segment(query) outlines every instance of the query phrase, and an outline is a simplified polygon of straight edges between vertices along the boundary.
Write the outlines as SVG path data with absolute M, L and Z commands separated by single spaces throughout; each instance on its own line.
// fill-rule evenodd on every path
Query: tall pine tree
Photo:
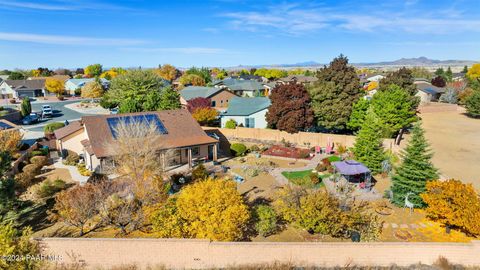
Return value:
M 385 154 L 382 143 L 382 134 L 383 130 L 380 119 L 378 117 L 371 108 L 367 110 L 367 114 L 360 130 L 358 133 L 353 149 L 356 160 L 361 162 L 367 166 L 371 170 L 372 174 L 376 174 L 382 172 L 382 162 L 386 159 Z
M 312 106 L 318 126 L 333 131 L 344 131 L 347 127 L 347 123 L 352 112 L 353 104 L 357 102 L 362 95 L 359 80 L 354 67 L 348 64 L 348 59 L 341 54 L 331 62 L 329 66 L 326 66 L 317 72 L 318 81 L 308 88 L 312 101 Z
M 431 161 L 433 154 L 430 149 L 430 147 L 424 135 L 424 131 L 421 126 L 421 122 L 419 120 L 414 126 L 411 138 L 407 146 L 402 154 L 403 159 L 401 165 L 397 168 L 392 180 L 392 185 L 391 190 L 393 193 L 393 203 L 399 206 L 404 206 L 405 198 L 409 192 L 411 194 L 408 198 L 408 200 L 413 203 L 415 208 L 422 208 L 426 206 L 420 195 L 426 191 L 426 182 L 430 180 L 436 180 L 438 177 L 437 169 L 433 165 Z

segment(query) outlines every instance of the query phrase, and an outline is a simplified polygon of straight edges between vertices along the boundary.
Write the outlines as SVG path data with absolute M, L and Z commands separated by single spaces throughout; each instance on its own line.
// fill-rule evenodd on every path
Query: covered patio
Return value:
M 371 171 L 363 164 L 357 161 L 353 160 L 347 160 L 334 162 L 332 164 L 336 172 L 342 176 L 350 183 L 359 184 L 359 187 L 369 189 L 371 188 Z

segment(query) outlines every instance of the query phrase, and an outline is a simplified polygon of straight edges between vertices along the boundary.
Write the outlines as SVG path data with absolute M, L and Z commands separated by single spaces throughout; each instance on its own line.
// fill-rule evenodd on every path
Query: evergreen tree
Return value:
M 341 54 L 331 62 L 329 66 L 326 66 L 317 72 L 318 81 L 309 87 L 309 91 L 312 101 L 312 106 L 318 126 L 334 131 L 342 131 L 346 129 L 353 108 L 353 104 L 357 102 L 362 95 L 360 88 L 360 83 L 354 67 L 348 65 L 348 59 Z
M 420 195 L 426 191 L 426 183 L 430 180 L 436 180 L 438 177 L 438 172 L 431 162 L 433 154 L 430 149 L 428 142 L 424 135 L 424 131 L 421 126 L 421 122 L 419 121 L 414 126 L 411 138 L 402 154 L 402 164 L 397 168 L 392 180 L 392 185 L 391 189 L 393 193 L 393 203 L 399 206 L 404 206 L 406 195 L 411 193 L 407 200 L 413 203 L 415 207 L 422 208 L 426 206 Z
M 452 82 L 453 77 L 453 73 L 450 67 L 450 65 L 445 73 L 446 81 L 448 82 Z
M 388 73 L 384 79 L 380 80 L 379 91 L 387 91 L 390 85 L 394 84 L 398 86 L 403 89 L 412 96 L 413 96 L 417 93 L 417 89 L 414 83 L 414 78 L 412 74 L 412 71 L 404 67 L 396 71 Z
M 480 92 L 479 90 L 475 90 L 472 95 L 469 96 L 466 101 L 466 109 L 468 114 L 473 117 L 480 117 Z
M 380 119 L 383 125 L 386 137 L 390 137 L 397 133 L 400 130 L 417 120 L 415 107 L 415 103 L 411 98 L 406 91 L 395 85 L 390 85 L 387 91 L 377 92 L 371 101 L 372 107 L 375 113 Z
M 464 66 L 464 67 L 461 73 L 462 73 L 466 74 L 468 71 L 468 66 Z
M 303 85 L 293 82 L 283 85 L 278 85 L 273 89 L 269 97 L 271 101 L 271 105 L 266 115 L 266 120 L 270 128 L 274 128 L 291 133 L 296 133 L 299 131 L 304 131 L 312 126 L 313 122 L 313 112 L 310 106 L 310 96 Z
M 354 131 L 358 131 L 361 128 L 366 116 L 369 107 L 371 102 L 367 99 L 361 98 L 353 105 L 353 109 L 348 123 L 347 122 L 347 126 L 350 130 Z
M 361 128 L 358 134 L 353 148 L 353 152 L 357 161 L 359 161 L 366 165 L 371 171 L 373 175 L 382 172 L 382 163 L 385 159 L 385 154 L 382 143 L 382 132 L 383 128 L 380 120 L 373 110 L 369 109 L 366 115 L 365 119 Z
M 22 102 L 21 105 L 21 113 L 22 117 L 25 117 L 29 115 L 32 111 L 31 103 L 29 98 L 27 97 L 25 97 Z
M 179 109 L 181 106 L 180 101 L 180 97 L 179 93 L 175 91 L 172 87 L 167 87 L 163 89 L 161 94 L 159 106 L 159 110 L 166 110 Z

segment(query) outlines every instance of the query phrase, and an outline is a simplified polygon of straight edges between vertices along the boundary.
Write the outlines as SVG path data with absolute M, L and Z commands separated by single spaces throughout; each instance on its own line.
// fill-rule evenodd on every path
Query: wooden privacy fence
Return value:
M 205 269 L 213 267 L 223 267 L 236 265 L 257 264 L 278 262 L 304 266 L 324 266 L 328 267 L 352 265 L 379 266 L 388 266 L 392 264 L 404 266 L 420 263 L 433 264 L 441 255 L 451 262 L 471 266 L 480 266 L 480 241 L 473 241 L 469 243 L 435 243 L 391 242 L 358 243 L 346 242 L 211 242 L 207 240 L 183 239 L 140 239 L 126 238 L 122 239 L 80 238 L 43 238 L 38 240 L 43 250 L 43 254 L 59 258 L 62 263 L 71 263 L 73 259 L 84 262 L 90 270 L 100 266 L 107 267 L 135 264 L 140 267 L 155 266 L 163 265 L 168 268 L 181 269 Z

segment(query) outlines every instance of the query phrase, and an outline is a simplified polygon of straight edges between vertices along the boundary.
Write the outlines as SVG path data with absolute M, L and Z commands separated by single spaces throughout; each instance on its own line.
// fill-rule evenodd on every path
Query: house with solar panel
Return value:
M 219 110 L 223 110 L 227 108 L 231 98 L 235 97 L 235 95 L 227 89 L 223 88 L 213 87 L 189 86 L 180 91 L 180 101 L 182 106 L 186 107 L 188 101 L 195 98 L 201 97 L 210 99 L 211 103 L 211 107 Z
M 196 161 L 216 161 L 218 149 L 218 137 L 208 135 L 200 126 L 187 110 L 180 109 L 152 112 L 145 112 L 111 115 L 83 116 L 80 121 L 73 122 L 66 126 L 55 131 L 55 135 L 57 140 L 57 148 L 64 154 L 69 151 L 73 151 L 82 156 L 83 156 L 86 166 L 89 170 L 100 172 L 107 166 L 112 164 L 112 155 L 114 154 L 109 152 L 109 146 L 115 144 L 116 136 L 116 126 L 122 121 L 128 124 L 130 122 L 143 122 L 154 123 L 157 128 L 158 134 L 158 153 L 166 163 L 172 166 L 176 166 L 186 164 L 191 168 Z M 173 150 L 173 155 L 166 156 L 166 150 Z
M 267 128 L 266 114 L 271 104 L 270 98 L 266 97 L 233 97 L 230 102 L 226 112 L 225 112 L 220 115 L 221 121 L 221 127 L 224 128 L 228 120 L 234 120 L 237 124 L 237 126 L 241 126 L 249 128 Z
M 422 103 L 427 103 L 431 102 L 438 101 L 441 95 L 445 92 L 445 88 L 443 88 L 437 87 L 427 82 L 415 82 L 418 91 L 416 94 L 420 99 L 421 104 Z

